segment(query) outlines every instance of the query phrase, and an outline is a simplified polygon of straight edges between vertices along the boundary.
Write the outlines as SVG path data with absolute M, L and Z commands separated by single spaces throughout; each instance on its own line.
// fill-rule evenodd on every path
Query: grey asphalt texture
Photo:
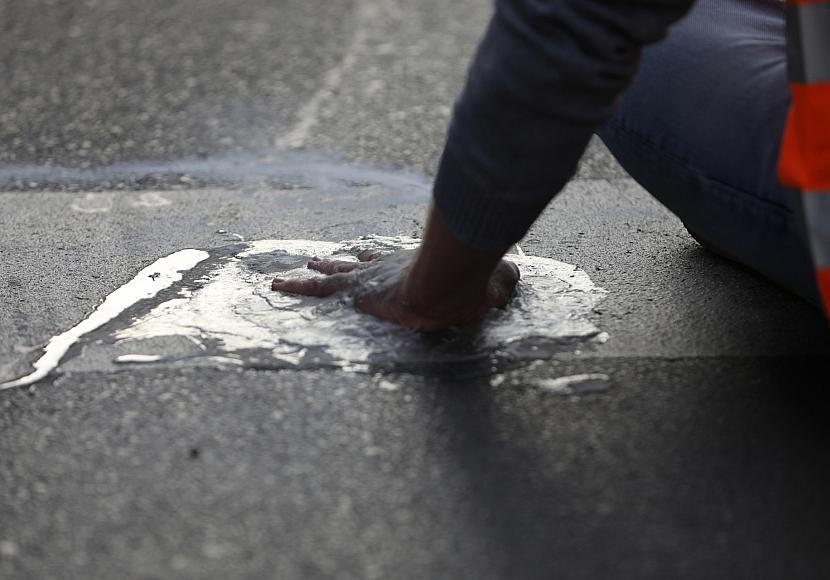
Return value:
M 590 352 L 564 352 L 541 365 L 519 370 L 497 388 L 487 380 L 405 375 L 392 377 L 400 390 L 385 391 L 364 375 L 327 371 L 266 371 L 184 368 L 62 373 L 32 388 L 0 391 L 0 578 L 583 579 L 830 578 L 830 472 L 827 376 L 830 333 L 819 312 L 744 269 L 706 252 L 595 143 L 575 179 L 543 215 L 523 244 L 524 251 L 578 265 L 610 294 L 592 318 L 612 339 Z M 0 12 L 0 380 L 23 374 L 46 340 L 80 322 L 103 298 L 153 261 L 178 249 L 226 246 L 233 237 L 342 240 L 365 234 L 419 233 L 452 102 L 491 7 L 484 1 L 231 1 L 5 0 Z M 608 392 L 576 397 L 557 396 L 534 387 L 534 379 L 597 372 L 612 377 Z M 284 156 L 278 149 L 293 142 L 308 152 Z

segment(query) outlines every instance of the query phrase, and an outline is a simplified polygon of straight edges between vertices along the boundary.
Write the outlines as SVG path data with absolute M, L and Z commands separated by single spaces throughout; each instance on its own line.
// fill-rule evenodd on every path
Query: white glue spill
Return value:
M 121 355 L 115 358 L 113 362 L 124 364 L 147 364 L 161 361 L 164 357 L 160 355 L 150 355 L 130 354 L 125 355 Z
M 368 370 L 369 365 L 387 369 L 401 365 L 408 367 L 495 352 L 528 339 L 555 341 L 566 339 L 593 339 L 601 333 L 585 316 L 604 298 L 606 292 L 594 285 L 586 274 L 571 265 L 546 258 L 510 255 L 523 274 L 519 289 L 511 307 L 491 312 L 470 345 L 470 334 L 437 339 L 426 337 L 357 312 L 345 297 L 309 298 L 270 291 L 270 280 L 277 274 L 282 278 L 319 276 L 305 267 L 309 256 L 353 259 L 357 249 L 388 251 L 418 248 L 418 239 L 402 237 L 390 238 L 372 236 L 364 239 L 337 243 L 300 240 L 266 240 L 247 243 L 247 248 L 217 263 L 204 278 L 202 286 L 186 294 L 162 303 L 113 335 L 121 345 L 174 336 L 184 336 L 210 346 L 206 353 L 245 353 L 255 366 L 269 367 L 331 366 L 351 370 Z M 525 358 L 546 358 L 544 347 L 522 343 Z
M 506 376 L 502 374 L 498 374 L 491 377 L 490 381 L 490 385 L 495 388 L 501 386 L 506 380 Z
M 382 390 L 389 391 L 398 391 L 400 387 L 396 383 L 383 379 L 377 383 L 378 387 Z
M 533 385 L 551 393 L 563 395 L 575 395 L 605 392 L 610 388 L 610 376 L 603 374 L 582 374 L 549 379 L 538 379 L 534 381 Z
M 413 238 L 371 236 L 351 241 L 264 240 L 228 246 L 211 251 L 185 250 L 164 258 L 141 271 L 132 281 L 115 291 L 85 322 L 51 340 L 30 376 L 0 385 L 0 389 L 30 384 L 48 375 L 81 336 L 108 324 L 83 342 L 82 353 L 63 364 L 69 370 L 110 370 L 122 365 L 226 365 L 265 369 L 333 368 L 356 372 L 450 373 L 454 376 L 496 376 L 502 367 L 525 361 L 545 360 L 559 352 L 572 352 L 574 346 L 596 344 L 608 339 L 587 317 L 607 294 L 575 266 L 545 258 L 512 254 L 508 256 L 521 270 L 521 279 L 514 298 L 506 308 L 491 311 L 481 324 L 437 334 L 420 334 L 356 311 L 349 294 L 336 294 L 327 298 L 312 298 L 274 292 L 270 287 L 273 278 L 322 276 L 305 266 L 312 256 L 354 260 L 361 249 L 380 253 L 416 249 L 421 241 Z M 379 384 L 380 389 L 393 390 L 394 382 Z M 170 286 L 174 291 L 157 297 L 159 291 Z
M 87 319 L 71 329 L 51 339 L 46 346 L 43 354 L 34 364 L 34 372 L 17 380 L 0 384 L 0 390 L 14 387 L 30 385 L 44 378 L 56 367 L 67 352 L 82 336 L 99 328 L 139 301 L 154 297 L 162 290 L 167 288 L 183 278 L 181 272 L 190 270 L 210 255 L 206 252 L 192 249 L 187 249 L 175 253 L 161 259 L 139 272 L 135 278 L 109 295 Z

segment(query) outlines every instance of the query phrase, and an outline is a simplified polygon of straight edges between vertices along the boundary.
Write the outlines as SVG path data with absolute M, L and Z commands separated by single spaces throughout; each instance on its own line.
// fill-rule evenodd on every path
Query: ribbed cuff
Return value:
M 518 203 L 501 197 L 505 192 L 488 191 L 487 187 L 467 170 L 458 156 L 447 147 L 444 151 L 434 185 L 433 198 L 437 209 L 452 234 L 462 242 L 479 251 L 491 253 L 504 253 L 514 244 L 521 240 L 548 202 L 548 198 L 527 203 Z

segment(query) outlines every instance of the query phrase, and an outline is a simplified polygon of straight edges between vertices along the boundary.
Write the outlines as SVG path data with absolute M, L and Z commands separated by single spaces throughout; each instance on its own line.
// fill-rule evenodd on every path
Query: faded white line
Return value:
M 299 149 L 304 147 L 312 130 L 318 123 L 322 105 L 333 96 L 348 72 L 353 69 L 359 54 L 366 48 L 368 37 L 368 27 L 377 15 L 377 6 L 367 2 L 360 2 L 357 8 L 355 29 L 350 42 L 343 54 L 342 58 L 338 64 L 326 72 L 319 88 L 305 104 L 298 110 L 296 124 L 286 133 L 276 140 L 275 145 L 281 149 Z
M 583 374 L 549 379 L 539 379 L 534 382 L 535 386 L 547 391 L 557 394 L 564 395 L 573 395 L 597 393 L 607 391 L 611 385 L 609 383 L 610 377 L 604 374 Z
M 129 307 L 142 300 L 154 297 L 162 290 L 183 278 L 181 272 L 190 270 L 209 257 L 208 253 L 200 250 L 186 249 L 160 259 L 144 269 L 132 280 L 111 293 L 91 315 L 75 327 L 51 339 L 44 349 L 44 354 L 33 364 L 34 372 L 19 379 L 0 384 L 0 390 L 30 385 L 44 378 L 55 369 L 67 352 L 82 336 L 99 328 L 116 317 Z

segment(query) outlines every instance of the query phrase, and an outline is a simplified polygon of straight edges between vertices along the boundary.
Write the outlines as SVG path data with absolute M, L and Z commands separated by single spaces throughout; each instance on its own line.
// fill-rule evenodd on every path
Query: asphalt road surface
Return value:
M 380 388 L 371 376 L 330 370 L 272 371 L 201 367 L 128 369 L 112 372 L 67 368 L 34 387 L 0 391 L 0 578 L 21 578 L 653 579 L 830 578 L 830 470 L 827 377 L 830 332 L 818 312 L 751 273 L 701 250 L 672 215 L 656 204 L 594 143 L 573 183 L 549 208 L 522 245 L 526 252 L 578 265 L 610 293 L 591 318 L 611 339 L 580 354 L 566 349 L 543 364 L 520 369 L 498 387 L 487 376 L 462 380 L 416 373 L 391 377 L 397 389 Z M 102 299 L 156 259 L 180 249 L 221 247 L 237 239 L 302 238 L 337 241 L 367 234 L 418 233 L 452 104 L 491 7 L 485 1 L 153 0 L 3 0 L 0 14 L 0 381 L 24 374 L 47 340 L 82 321 Z M 560 396 L 535 387 L 538 379 L 587 373 L 608 374 L 612 388 L 585 396 Z

